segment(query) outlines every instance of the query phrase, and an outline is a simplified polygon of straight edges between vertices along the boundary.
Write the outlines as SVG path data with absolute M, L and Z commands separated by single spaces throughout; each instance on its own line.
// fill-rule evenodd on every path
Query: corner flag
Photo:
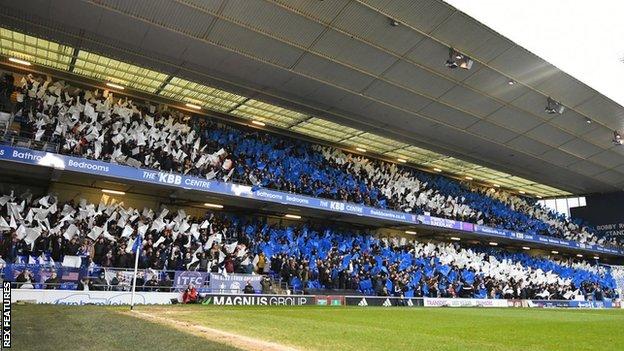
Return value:
M 131 301 L 131 305 L 130 307 L 132 311 L 134 304 L 134 300 L 136 288 L 136 281 L 140 251 L 142 247 L 142 239 L 141 235 L 137 235 L 137 237 L 134 241 L 132 248 L 132 252 L 136 253 L 135 254 L 135 264 L 134 271 L 132 288 Z

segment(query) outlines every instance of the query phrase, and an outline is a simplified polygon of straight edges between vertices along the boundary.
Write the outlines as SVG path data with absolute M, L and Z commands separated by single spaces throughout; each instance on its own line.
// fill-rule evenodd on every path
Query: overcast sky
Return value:
M 448 3 L 549 62 L 610 98 L 624 106 L 624 88 L 621 83 L 624 76 L 624 63 L 620 60 L 624 59 L 624 0 L 524 0 L 520 1 L 498 0 L 444 0 Z

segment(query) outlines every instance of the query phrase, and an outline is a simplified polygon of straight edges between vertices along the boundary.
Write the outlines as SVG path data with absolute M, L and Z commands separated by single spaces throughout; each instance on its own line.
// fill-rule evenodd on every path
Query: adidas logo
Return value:
M 205 299 L 204 300 L 202 303 L 203 305 L 207 305 L 212 304 L 212 297 L 209 297 Z
M 413 307 L 414 305 L 411 299 L 408 299 L 407 304 L 407 306 Z
M 382 306 L 387 307 L 393 306 L 392 305 L 392 304 L 389 299 L 386 299 L 382 305 Z
M 365 298 L 361 298 L 363 299 L 358 303 L 358 306 L 368 306 L 368 304 Z

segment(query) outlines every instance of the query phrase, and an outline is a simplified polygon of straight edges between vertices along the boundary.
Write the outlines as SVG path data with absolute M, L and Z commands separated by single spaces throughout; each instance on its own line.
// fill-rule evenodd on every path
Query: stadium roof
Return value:
M 624 149 L 611 144 L 613 130 L 622 129 L 624 108 L 519 46 L 441 1 L 345 1 L 154 1 L 30 1 L 25 3 L 1 0 L 2 54 L 198 105 L 352 147 L 363 148 L 389 157 L 405 159 L 417 164 L 543 196 L 622 190 L 624 186 Z M 444 64 L 450 45 L 475 60 L 471 70 L 449 70 Z M 545 114 L 544 109 L 548 95 L 567 107 L 563 115 Z
M 519 2 L 509 2 L 494 0 L 444 0 L 448 3 L 563 70 L 621 105 L 624 105 L 624 89 L 621 89 L 621 79 L 624 75 L 624 47 L 618 43 L 624 35 L 624 25 L 621 20 L 621 15 L 624 11 L 624 1 L 604 1 L 592 2 L 584 0 L 526 0 Z

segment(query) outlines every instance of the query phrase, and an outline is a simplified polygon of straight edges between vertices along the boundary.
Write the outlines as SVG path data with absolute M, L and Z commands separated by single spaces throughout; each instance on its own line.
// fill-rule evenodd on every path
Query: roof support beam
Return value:
M 248 102 L 248 101 L 252 99 L 249 97 L 239 103 L 227 111 L 228 114 L 236 110 L 241 106 Z
M 73 73 L 79 52 L 80 51 L 77 47 L 73 49 L 72 57 L 68 68 L 68 71 L 72 73 Z
M 170 83 L 173 78 L 173 75 L 169 75 L 163 82 L 159 87 L 154 93 L 156 95 L 160 95 L 160 94 L 165 87 Z

